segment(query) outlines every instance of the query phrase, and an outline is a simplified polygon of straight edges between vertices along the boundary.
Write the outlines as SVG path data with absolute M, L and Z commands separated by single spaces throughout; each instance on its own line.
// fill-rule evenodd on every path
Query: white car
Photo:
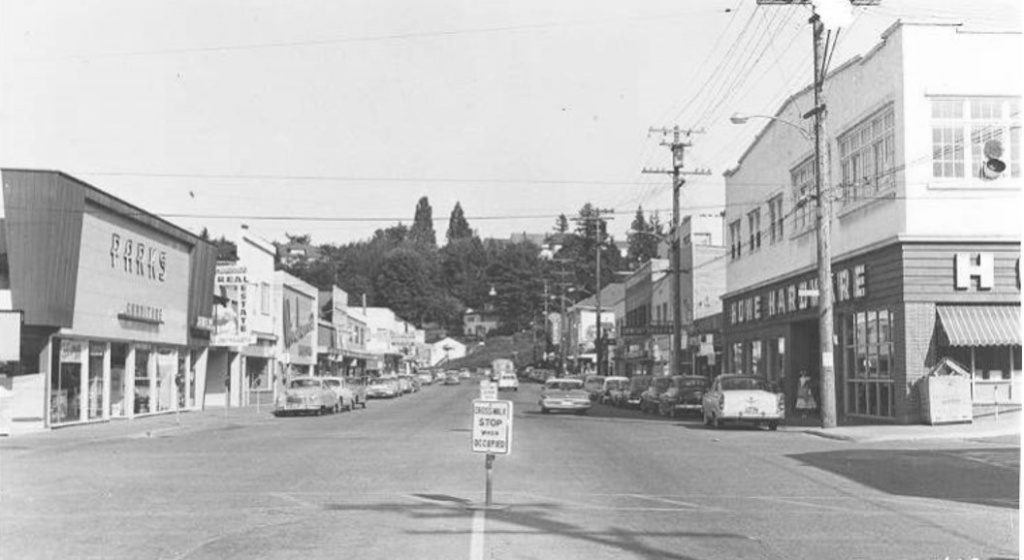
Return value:
M 776 430 L 785 413 L 785 404 L 783 395 L 770 392 L 763 378 L 734 374 L 722 374 L 717 377 L 702 397 L 702 411 L 704 424 L 717 428 L 724 421 L 747 423 L 766 426 L 771 430 Z
M 337 410 L 345 409 L 350 411 L 354 409 L 357 401 L 355 392 L 349 387 L 344 379 L 339 377 L 322 377 L 324 385 L 333 391 L 337 395 L 339 400 Z
M 510 389 L 514 391 L 518 391 L 519 384 L 517 376 L 513 373 L 503 373 L 498 378 L 497 383 L 498 391 Z

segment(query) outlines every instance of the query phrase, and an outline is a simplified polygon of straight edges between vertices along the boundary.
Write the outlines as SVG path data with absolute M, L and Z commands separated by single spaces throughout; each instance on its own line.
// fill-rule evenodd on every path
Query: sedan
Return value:
M 703 395 L 709 384 L 709 379 L 698 376 L 673 376 L 668 389 L 660 397 L 659 413 L 663 416 L 670 416 L 675 419 L 679 414 L 689 412 L 695 413 L 702 411 L 702 401 Z
M 399 389 L 397 380 L 393 378 L 387 378 L 381 377 L 379 378 L 373 378 L 368 381 L 366 392 L 368 398 L 393 398 L 399 396 Z
M 311 412 L 318 415 L 339 409 L 339 402 L 338 395 L 326 385 L 322 378 L 314 377 L 304 377 L 291 380 L 283 393 L 278 398 L 275 408 L 274 415 L 297 412 Z
M 592 403 L 587 392 L 584 388 L 583 381 L 575 379 L 562 379 L 557 378 L 546 381 L 542 390 L 539 404 L 542 413 L 548 413 L 552 411 L 571 411 L 577 414 L 585 414 L 590 408 Z
M 671 383 L 671 377 L 661 376 L 657 376 L 652 379 L 650 384 L 644 392 L 640 396 L 639 408 L 643 413 L 653 414 L 659 411 L 661 395 L 667 391 Z
M 450 373 L 446 375 L 443 384 L 446 385 L 460 385 L 460 376 L 456 373 Z
M 513 373 L 504 373 L 499 376 L 497 383 L 497 388 L 499 391 L 504 390 L 509 390 L 518 391 L 519 383 L 517 376 Z
M 338 403 L 336 409 L 339 410 L 344 409 L 349 411 L 353 410 L 356 404 L 356 394 L 348 385 L 344 379 L 339 377 L 323 377 L 324 384 L 338 395 Z
M 756 377 L 734 374 L 722 374 L 715 379 L 710 388 L 704 395 L 702 401 L 702 409 L 704 424 L 716 428 L 724 421 L 748 423 L 767 427 L 771 430 L 777 430 L 780 421 L 784 418 L 785 404 L 783 395 L 770 392 L 764 379 Z

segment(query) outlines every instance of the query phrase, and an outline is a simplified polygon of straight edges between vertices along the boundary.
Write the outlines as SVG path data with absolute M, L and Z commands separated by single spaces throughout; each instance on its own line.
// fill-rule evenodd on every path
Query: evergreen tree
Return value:
M 449 224 L 446 236 L 448 243 L 460 239 L 467 239 L 473 237 L 473 231 L 471 230 L 460 203 L 456 202 L 450 216 Z
M 662 234 L 660 221 L 654 213 L 649 219 L 645 218 L 642 207 L 638 207 L 635 217 L 631 225 L 631 230 L 627 237 L 628 246 L 627 263 L 630 269 L 635 269 L 649 260 L 658 256 L 659 238 Z
M 427 197 L 423 195 L 417 203 L 413 224 L 409 230 L 409 238 L 413 243 L 431 248 L 436 248 L 436 236 L 433 225 L 432 210 Z
M 554 228 L 555 231 L 560 234 L 564 234 L 568 232 L 569 226 L 568 220 L 565 214 L 560 214 L 556 220 L 556 224 Z

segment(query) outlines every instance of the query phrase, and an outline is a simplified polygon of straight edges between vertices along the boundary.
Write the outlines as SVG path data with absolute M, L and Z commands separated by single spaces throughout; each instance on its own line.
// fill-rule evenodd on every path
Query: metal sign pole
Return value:
M 491 506 L 492 502 L 492 482 L 493 464 L 495 456 L 492 454 L 486 454 L 485 459 L 486 479 L 485 502 L 485 506 Z

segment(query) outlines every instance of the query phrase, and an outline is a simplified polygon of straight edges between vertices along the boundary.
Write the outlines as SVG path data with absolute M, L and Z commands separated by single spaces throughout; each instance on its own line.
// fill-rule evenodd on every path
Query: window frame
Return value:
M 838 148 L 841 197 L 841 204 L 845 206 L 872 199 L 895 189 L 896 155 L 896 131 L 894 105 L 890 103 L 858 122 L 836 138 Z
M 1002 177 L 1017 179 L 1021 178 L 1022 151 L 1020 134 L 1021 124 L 1020 111 L 1023 97 L 1010 95 L 977 96 L 961 95 L 937 95 L 928 97 L 930 106 L 929 123 L 931 142 L 929 147 L 930 179 L 940 185 L 969 183 L 969 188 L 977 188 L 982 185 L 992 185 L 991 181 L 980 177 L 981 166 L 984 158 L 982 154 L 982 142 L 987 139 L 984 133 L 996 130 L 1003 141 L 1004 153 L 1003 160 L 1008 166 Z M 948 159 L 935 157 L 947 153 L 949 149 L 936 150 L 936 141 L 941 146 L 948 144 L 946 136 L 947 131 L 951 137 L 955 157 Z M 947 171 L 947 166 L 952 166 L 952 173 Z M 992 107 L 998 107 L 998 112 L 991 111 Z M 944 136 L 937 140 L 936 133 Z
M 749 233 L 749 251 L 753 253 L 761 248 L 761 231 L 760 227 L 761 219 L 760 207 L 759 207 L 747 212 L 747 218 Z
M 815 174 L 815 161 L 813 155 L 804 159 L 790 170 L 791 184 L 790 186 L 794 203 L 793 219 L 794 229 L 793 236 L 798 235 L 811 230 L 816 224 L 816 215 L 810 202 L 816 193 Z

